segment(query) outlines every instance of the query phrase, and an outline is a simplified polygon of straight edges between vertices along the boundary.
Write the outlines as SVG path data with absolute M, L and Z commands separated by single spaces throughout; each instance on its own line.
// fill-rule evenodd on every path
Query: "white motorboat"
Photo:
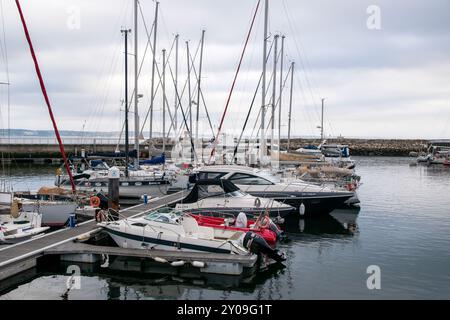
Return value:
M 195 218 L 188 215 L 182 215 L 171 212 L 166 213 L 155 211 L 143 217 L 137 218 L 131 218 L 115 221 L 99 223 L 104 229 L 120 247 L 126 248 L 143 249 L 155 249 L 177 251 L 177 250 L 186 251 L 248 255 L 249 251 L 242 246 L 242 242 L 245 236 L 245 232 L 237 231 L 228 233 L 227 238 L 220 231 L 220 238 L 213 227 L 209 227 L 199 226 Z
M 343 191 L 324 186 L 310 184 L 297 179 L 290 182 L 282 182 L 279 178 L 267 171 L 243 166 L 226 165 L 222 166 L 206 166 L 197 170 L 198 179 L 217 179 L 219 178 L 229 180 L 244 192 L 256 197 L 269 198 L 288 204 L 296 208 L 301 215 L 305 214 L 313 216 L 327 214 L 333 210 L 341 206 L 351 198 L 355 196 L 355 192 Z
M 293 206 L 267 198 L 261 197 L 256 197 L 246 193 L 239 189 L 233 182 L 226 179 L 220 179 L 210 178 L 195 181 L 196 183 L 189 194 L 182 200 L 177 203 L 175 208 L 182 211 L 186 211 L 194 214 L 199 213 L 203 214 L 230 213 L 236 216 L 241 212 L 251 215 L 257 216 L 267 211 L 271 216 L 278 216 L 282 217 L 297 212 Z
M 177 172 L 174 168 L 165 169 L 161 166 L 143 166 L 144 169 L 137 170 L 130 167 L 128 172 L 130 176 L 126 177 L 124 171 L 121 171 L 119 180 L 120 194 L 120 199 L 135 202 L 140 201 L 142 195 L 146 194 L 152 197 L 157 197 L 171 192 L 171 189 L 181 190 L 187 188 L 188 178 L 177 174 Z M 73 176 L 77 190 L 87 192 L 108 192 L 108 171 L 110 168 L 105 162 L 101 161 L 95 162 L 91 161 L 94 165 L 89 169 L 79 172 L 74 172 Z M 57 176 L 55 184 L 67 190 L 71 189 L 70 181 L 67 176 Z

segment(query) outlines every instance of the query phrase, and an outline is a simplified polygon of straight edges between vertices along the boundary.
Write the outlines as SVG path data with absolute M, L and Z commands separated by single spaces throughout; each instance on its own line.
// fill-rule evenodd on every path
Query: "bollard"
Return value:
M 108 208 L 112 209 L 118 212 L 120 207 L 119 202 L 119 190 L 120 170 L 116 167 L 111 167 L 108 171 Z
M 76 218 L 74 213 L 72 214 L 71 215 L 70 213 L 68 222 L 69 228 L 74 228 L 76 225 Z

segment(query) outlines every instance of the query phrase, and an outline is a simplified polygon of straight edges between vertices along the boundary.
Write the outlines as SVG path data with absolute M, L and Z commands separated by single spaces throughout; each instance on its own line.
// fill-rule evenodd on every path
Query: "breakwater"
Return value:
M 349 145 L 351 151 L 351 155 L 362 156 L 407 156 L 412 152 L 426 152 L 426 140 L 416 139 L 356 139 L 340 138 L 338 139 L 327 139 L 328 144 L 344 144 Z M 61 158 L 58 145 L 53 140 L 46 143 L 41 143 L 37 144 L 26 140 L 21 141 L 14 141 L 8 144 L 4 143 L 0 144 L 0 153 L 2 153 L 4 162 L 14 160 L 18 162 L 30 162 L 53 163 L 60 162 Z M 74 141 L 70 141 L 70 143 L 65 143 L 65 150 L 68 155 L 80 155 L 82 148 L 88 153 L 97 152 L 114 152 L 118 145 L 113 142 L 103 143 L 94 142 L 92 143 L 78 143 Z M 311 144 L 318 146 L 320 143 L 320 139 L 291 139 L 291 151 Z M 162 149 L 162 139 L 155 138 L 150 142 L 152 154 L 157 153 Z M 148 155 L 149 149 L 149 143 L 147 141 L 141 145 L 141 153 Z M 281 148 L 287 150 L 287 139 L 281 139 Z M 173 141 L 166 141 L 167 150 L 171 150 L 173 146 Z M 123 152 L 124 146 L 122 143 L 119 148 Z M 166 154 L 170 158 L 170 151 Z M 133 144 L 129 143 L 132 149 Z
M 360 139 L 339 138 L 335 139 L 328 139 L 327 144 L 344 144 L 349 146 L 351 155 L 360 156 L 409 156 L 410 152 L 416 152 L 418 153 L 426 151 L 427 140 L 415 139 Z M 311 144 L 316 146 L 320 144 L 320 139 L 291 139 L 291 151 Z M 287 149 L 287 139 L 281 139 L 281 148 Z

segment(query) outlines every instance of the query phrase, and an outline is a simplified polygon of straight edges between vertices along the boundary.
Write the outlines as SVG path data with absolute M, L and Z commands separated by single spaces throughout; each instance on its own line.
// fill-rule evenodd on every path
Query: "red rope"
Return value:
M 40 85 L 48 110 L 53 126 L 57 140 L 58 140 L 60 151 L 64 161 L 65 167 L 71 183 L 72 188 L 72 192 L 75 193 L 76 189 L 72 174 L 68 163 L 64 148 L 57 126 L 52 110 L 43 79 L 40 70 L 29 33 L 27 27 L 20 5 L 19 0 L 15 0 L 18 9 L 21 20 L 26 38 L 29 45 L 30 50 L 32 58 L 33 59 L 36 71 L 39 81 Z
M 213 148 L 210 155 L 209 162 L 211 162 L 211 160 L 214 155 L 217 144 L 224 120 L 226 114 L 228 109 L 229 104 L 234 88 L 241 66 L 244 56 L 249 40 L 253 27 L 256 17 L 260 4 L 260 0 L 259 0 L 256 7 L 252 20 L 250 28 L 248 32 L 243 50 L 241 54 L 238 66 L 235 74 L 229 94 L 227 100 L 224 111 L 222 115 L 220 123 L 214 144 Z

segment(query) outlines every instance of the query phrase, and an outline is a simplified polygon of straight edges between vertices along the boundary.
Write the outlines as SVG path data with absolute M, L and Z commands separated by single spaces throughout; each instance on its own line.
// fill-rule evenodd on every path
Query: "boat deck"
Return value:
M 91 234 L 100 230 L 94 219 L 82 223 L 73 228 L 67 228 L 55 231 L 17 244 L 0 247 L 0 280 L 1 280 L 33 267 L 36 265 L 36 259 L 44 254 L 45 251 L 72 241 L 80 237 Z M 159 198 L 152 199 L 146 204 L 141 204 L 121 210 L 120 213 L 121 217 L 127 218 L 142 214 L 160 207 L 179 201 L 185 197 L 187 191 L 182 191 Z

